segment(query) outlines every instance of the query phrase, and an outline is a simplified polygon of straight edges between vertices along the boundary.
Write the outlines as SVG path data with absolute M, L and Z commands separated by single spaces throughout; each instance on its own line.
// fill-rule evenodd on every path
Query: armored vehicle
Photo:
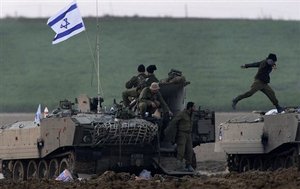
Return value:
M 265 114 L 264 112 L 257 112 L 232 119 L 224 123 L 219 126 L 219 139 L 218 143 L 223 151 L 227 152 L 227 160 L 229 171 L 235 171 L 242 172 L 250 170 L 275 170 L 279 168 L 288 168 L 293 166 L 297 167 L 299 163 L 299 149 L 300 135 L 299 124 L 300 114 L 298 109 L 292 108 L 287 108 L 284 113 L 277 114 L 276 110 L 273 110 Z
M 99 98 L 91 98 L 86 95 L 81 95 L 73 103 L 67 100 L 60 101 L 59 108 L 55 110 L 46 117 L 41 119 L 39 124 L 32 121 L 19 121 L 12 124 L 2 126 L 0 129 L 0 158 L 2 161 L 2 170 L 5 177 L 20 180 L 35 178 L 54 178 L 66 168 L 74 174 L 79 173 L 85 173 L 90 174 L 99 173 L 109 170 L 138 170 L 147 169 L 174 175 L 192 173 L 174 171 L 175 153 L 175 149 L 161 150 L 160 145 L 163 130 L 168 122 L 168 117 L 156 118 L 151 116 L 143 118 L 121 108 L 113 107 L 108 110 L 102 109 L 102 113 L 96 110 Z M 215 140 L 214 124 L 214 112 L 206 110 L 198 110 L 195 115 L 193 133 L 193 142 L 195 146 L 201 143 L 212 142 Z M 177 84 L 166 84 L 161 86 L 161 92 L 172 112 L 176 113 L 184 108 L 185 89 L 185 85 Z

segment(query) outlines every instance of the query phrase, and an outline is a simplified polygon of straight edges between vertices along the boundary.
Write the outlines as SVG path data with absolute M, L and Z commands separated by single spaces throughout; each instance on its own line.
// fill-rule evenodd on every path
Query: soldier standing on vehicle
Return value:
M 276 55 L 271 53 L 272 54 L 269 54 L 267 58 L 259 62 L 254 63 L 250 64 L 246 64 L 241 66 L 242 69 L 253 67 L 258 67 L 258 71 L 255 77 L 255 80 L 251 87 L 251 89 L 245 93 L 238 96 L 232 100 L 232 108 L 235 109 L 238 102 L 243 99 L 251 96 L 259 90 L 263 92 L 270 100 L 276 108 L 278 113 L 282 113 L 283 109 L 279 104 L 274 92 L 270 86 L 267 84 L 270 83 L 270 78 L 269 74 L 271 73 L 272 69 L 276 69 L 276 64 L 274 63 L 278 60 L 277 59 Z
M 145 66 L 142 64 L 140 64 L 137 69 L 138 73 L 138 75 L 137 76 L 133 76 L 130 80 L 126 82 L 125 87 L 129 90 L 124 91 L 122 94 L 123 103 L 125 107 L 128 107 L 130 103 L 129 97 L 138 98 L 139 95 L 141 91 L 145 86 L 144 86 L 146 81 Z
M 185 110 L 182 111 L 177 114 L 170 122 L 168 127 L 175 129 L 177 129 L 176 139 L 177 149 L 177 169 L 180 170 L 184 169 L 191 172 L 195 172 L 192 166 L 193 149 L 191 131 L 192 133 L 192 115 L 195 110 L 195 107 L 193 102 L 188 102 Z M 185 168 L 183 162 L 184 156 L 186 161 L 185 164 Z
M 158 83 L 157 82 L 153 82 L 150 87 L 145 87 L 142 91 L 139 97 L 139 111 L 140 115 L 145 116 L 146 111 L 147 112 L 151 115 L 159 108 L 161 107 L 162 108 L 164 113 L 168 113 L 171 115 L 173 115 L 165 101 L 159 91 L 160 88 Z

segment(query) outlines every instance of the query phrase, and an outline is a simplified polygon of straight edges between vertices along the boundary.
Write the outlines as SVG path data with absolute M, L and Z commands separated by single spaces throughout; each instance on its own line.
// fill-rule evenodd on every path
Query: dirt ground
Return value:
M 52 180 L 45 180 L 37 181 L 35 180 L 19 182 L 13 182 L 5 179 L 0 181 L 0 188 L 13 189 L 41 189 L 39 188 L 48 189 L 58 188 L 71 189 L 79 188 L 82 189 L 92 189 L 96 188 L 107 189 L 141 189 L 139 188 L 148 189 L 173 189 L 177 188 L 184 189 L 197 189 L 199 188 L 214 189 L 283 189 L 300 188 L 300 173 L 295 169 L 287 169 L 283 170 L 279 170 L 274 172 L 259 172 L 237 173 L 230 173 L 214 175 L 209 176 L 200 174 L 192 177 L 188 176 L 177 178 L 179 177 L 174 177 L 162 175 L 155 175 L 149 180 L 138 180 L 135 175 L 131 175 L 128 173 L 117 173 L 108 171 L 101 175 L 92 179 L 88 180 L 64 182 Z
M 63 188 L 67 189 L 78 188 L 83 189 L 104 188 L 120 189 L 130 188 L 137 189 L 141 188 L 145 189 L 156 188 L 168 189 L 181 188 L 189 188 L 194 189 L 198 188 L 217 189 L 242 189 L 246 188 L 273 189 L 281 189 L 300 188 L 300 173 L 295 169 L 283 169 L 271 172 L 262 172 L 230 173 L 226 170 L 225 153 L 214 153 L 214 144 L 206 144 L 199 147 L 195 148 L 197 155 L 198 164 L 197 175 L 193 176 L 178 177 L 174 177 L 163 175 L 152 175 L 152 178 L 148 180 L 142 180 L 134 174 L 124 173 L 117 173 L 110 171 L 108 171 L 101 175 L 94 176 L 88 180 L 79 180 L 68 182 L 64 182 L 52 180 L 42 180 L 38 181 L 34 180 L 18 182 L 14 182 L 10 180 L 4 179 L 0 180 L 0 188 L 14 189 L 15 188 L 33 189 L 48 188 Z M 0 125 L 4 125 L 19 120 L 32 120 L 35 114 L 0 114 Z M 216 116 L 216 121 L 217 125 L 232 116 L 237 115 L 232 113 L 218 113 Z

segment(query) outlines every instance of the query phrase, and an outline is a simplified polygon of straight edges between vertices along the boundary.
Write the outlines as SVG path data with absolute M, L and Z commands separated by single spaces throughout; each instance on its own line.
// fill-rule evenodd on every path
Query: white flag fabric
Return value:
M 42 117 L 41 112 L 41 104 L 39 104 L 37 111 L 35 115 L 35 121 L 34 122 L 38 125 L 40 125 L 41 115 Z
M 85 30 L 85 27 L 76 2 L 71 3 L 71 4 L 60 11 L 54 16 L 48 19 L 47 25 L 49 25 L 56 33 L 56 35 L 52 42 L 52 44 L 56 44 L 65 40 Z

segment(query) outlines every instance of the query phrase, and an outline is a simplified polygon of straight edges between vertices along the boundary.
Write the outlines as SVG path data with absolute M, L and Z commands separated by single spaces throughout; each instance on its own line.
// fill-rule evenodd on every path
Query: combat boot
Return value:
M 234 111 L 236 108 L 236 106 L 238 102 L 235 97 L 233 100 L 232 98 L 232 107 Z
M 285 109 L 278 105 L 276 106 L 277 112 L 278 113 L 282 113 L 284 110 Z
M 193 167 L 189 164 L 190 165 L 186 165 L 186 167 L 185 167 L 188 172 L 194 172 L 195 171 Z
M 177 159 L 176 162 L 176 163 L 175 167 L 176 165 L 175 170 L 178 171 L 185 171 L 186 170 L 185 166 L 185 162 L 181 161 Z

